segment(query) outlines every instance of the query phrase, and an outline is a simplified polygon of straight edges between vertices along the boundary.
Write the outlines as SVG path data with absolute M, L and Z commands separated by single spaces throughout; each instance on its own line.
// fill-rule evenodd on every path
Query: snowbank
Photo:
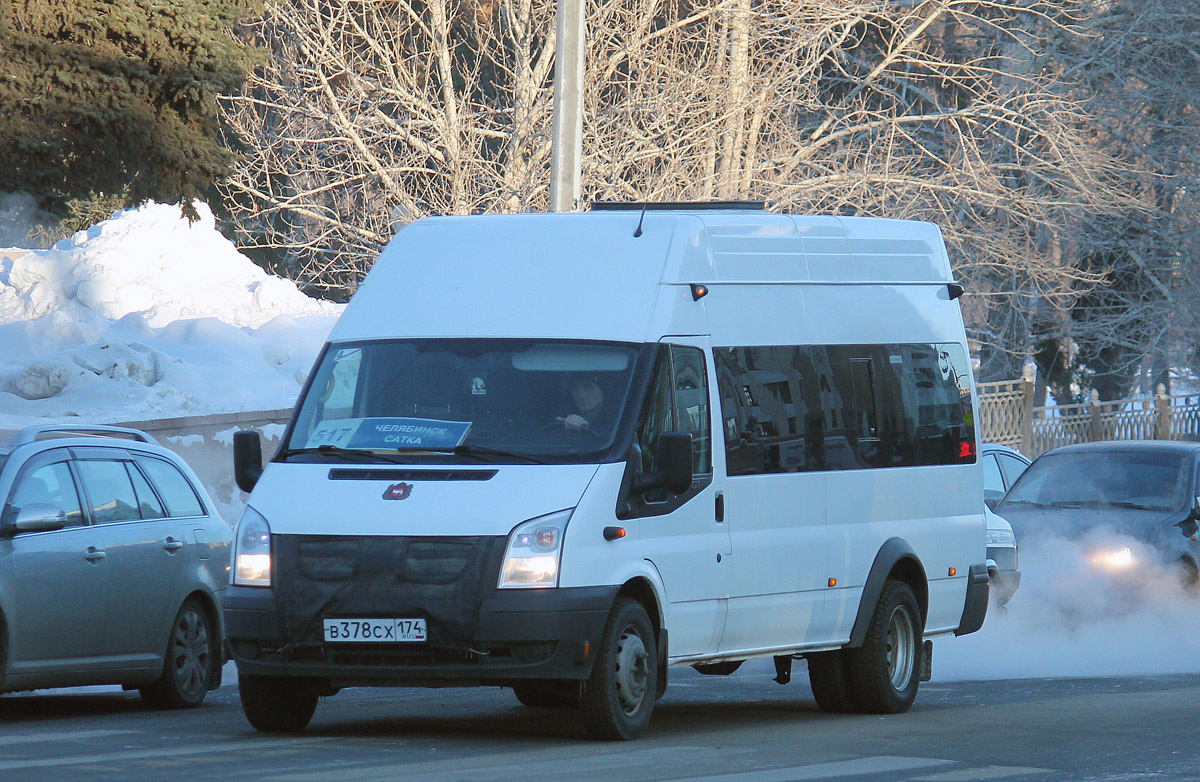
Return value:
M 0 429 L 13 429 L 35 422 L 85 417 L 92 423 L 291 407 L 310 366 L 342 306 L 309 298 L 290 281 L 266 274 L 217 231 L 209 208 L 197 203 L 202 219 L 190 225 L 176 205 L 151 204 L 121 213 L 46 250 L 0 249 Z

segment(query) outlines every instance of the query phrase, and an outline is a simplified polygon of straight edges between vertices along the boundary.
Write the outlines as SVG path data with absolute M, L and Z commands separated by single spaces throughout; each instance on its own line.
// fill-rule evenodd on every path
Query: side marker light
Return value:
M 625 528 L 617 526 L 606 526 L 603 531 L 603 536 L 605 540 L 610 541 L 616 540 L 625 537 L 627 533 Z
M 835 577 L 830 577 L 828 580 L 828 586 L 831 587 L 836 587 L 837 583 L 837 578 Z
M 701 284 L 692 284 L 690 287 L 692 296 L 694 301 L 697 301 L 707 295 L 709 291 L 708 286 Z
M 952 577 L 956 575 L 958 570 L 954 567 L 950 567 L 948 571 L 948 575 Z

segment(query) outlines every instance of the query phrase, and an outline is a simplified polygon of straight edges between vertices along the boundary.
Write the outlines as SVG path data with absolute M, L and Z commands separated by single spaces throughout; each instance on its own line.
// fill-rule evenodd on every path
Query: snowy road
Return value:
M 1192 734 L 1200 676 L 926 683 L 911 713 L 890 717 L 826 715 L 816 710 L 803 673 L 786 688 L 772 683 L 767 665 L 753 664 L 731 677 L 702 677 L 686 669 L 673 679 L 671 689 L 656 711 L 647 738 L 631 743 L 611 744 L 588 741 L 574 712 L 522 708 L 508 690 L 352 690 L 322 701 L 310 729 L 294 737 L 253 733 L 241 715 L 235 686 L 224 686 L 198 711 L 167 713 L 145 711 L 136 695 L 116 693 L 8 695 L 0 698 L 0 779 L 27 780 L 76 778 L 141 780 L 253 778 L 263 780 L 380 780 L 384 779 L 511 780 L 590 778 L 614 781 L 700 779 L 715 782 L 779 782 L 822 779 L 920 780 L 931 782 L 978 779 L 1033 780 L 1133 779 L 1192 780 L 1200 767 L 1200 749 Z

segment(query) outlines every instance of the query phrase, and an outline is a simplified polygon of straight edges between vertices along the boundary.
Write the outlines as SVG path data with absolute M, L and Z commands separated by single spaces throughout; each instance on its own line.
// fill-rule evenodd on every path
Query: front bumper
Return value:
M 559 589 L 495 590 L 477 604 L 475 615 L 467 624 L 475 628 L 468 643 L 439 642 L 437 630 L 442 617 L 427 615 L 430 642 L 417 644 L 329 644 L 319 638 L 285 639 L 285 628 L 296 623 L 280 615 L 277 598 L 271 589 L 231 587 L 225 595 L 223 611 L 231 655 L 241 674 L 298 677 L 318 681 L 329 690 L 353 686 L 457 686 L 502 685 L 529 679 L 586 679 L 618 586 Z M 310 617 L 319 626 L 321 617 Z

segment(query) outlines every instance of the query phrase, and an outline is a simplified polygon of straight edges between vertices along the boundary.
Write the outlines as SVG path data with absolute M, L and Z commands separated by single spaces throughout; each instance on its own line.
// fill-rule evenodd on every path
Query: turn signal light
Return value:
M 948 575 L 952 577 L 956 575 L 958 570 L 954 567 L 950 567 L 948 571 Z
M 828 580 L 828 586 L 830 587 L 834 587 L 837 585 L 837 581 L 836 577 L 830 577 Z

